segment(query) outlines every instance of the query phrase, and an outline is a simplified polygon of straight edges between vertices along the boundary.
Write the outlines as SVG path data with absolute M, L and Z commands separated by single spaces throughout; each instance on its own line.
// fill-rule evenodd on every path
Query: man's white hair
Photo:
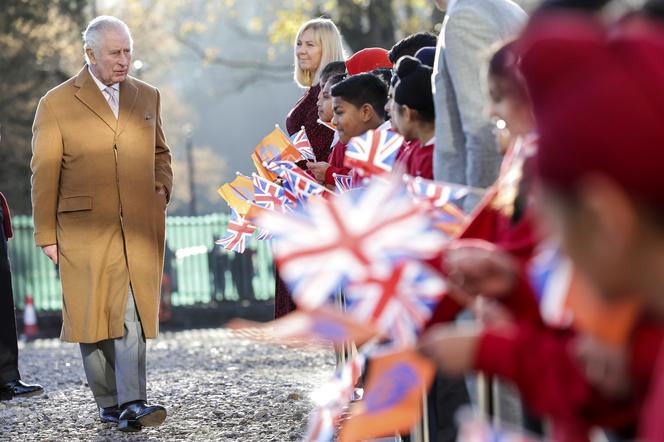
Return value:
M 83 32 L 82 34 L 84 46 L 84 50 L 90 48 L 95 55 L 99 54 L 102 42 L 104 32 L 110 30 L 120 30 L 125 32 L 129 38 L 130 44 L 130 48 L 133 49 L 133 40 L 128 26 L 121 20 L 112 16 L 98 16 L 91 21 Z M 90 62 L 86 52 L 85 57 L 86 61 L 89 65 Z

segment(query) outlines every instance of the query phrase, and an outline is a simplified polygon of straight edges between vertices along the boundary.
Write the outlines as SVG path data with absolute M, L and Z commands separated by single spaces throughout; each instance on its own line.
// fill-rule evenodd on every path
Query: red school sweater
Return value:
M 344 167 L 344 161 L 347 145 L 339 141 L 334 147 L 328 159 L 330 165 L 325 174 L 325 184 L 334 186 L 335 182 L 333 174 L 342 175 L 349 175 L 351 171 L 351 168 Z
M 631 427 L 636 424 L 655 375 L 657 352 L 661 345 L 664 332 L 661 326 L 647 319 L 642 319 L 635 329 L 628 347 L 628 374 L 632 383 L 632 393 L 630 397 L 619 401 L 606 397 L 592 387 L 587 380 L 573 353 L 572 344 L 576 333 L 568 328 L 564 330 L 538 326 L 523 321 L 509 329 L 485 330 L 480 338 L 476 351 L 474 366 L 479 371 L 513 381 L 518 388 L 523 400 L 534 413 L 550 417 L 553 425 L 553 440 L 564 442 L 588 441 L 590 428 L 597 426 L 618 430 Z
M 433 180 L 433 160 L 434 144 L 432 143 L 423 146 L 419 140 L 417 140 L 412 142 L 408 155 L 407 162 L 407 173 L 412 176 Z

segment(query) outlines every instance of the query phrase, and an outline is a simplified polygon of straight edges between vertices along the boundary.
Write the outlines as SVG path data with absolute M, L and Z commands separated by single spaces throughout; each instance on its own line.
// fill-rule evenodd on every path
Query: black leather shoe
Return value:
M 29 397 L 39 395 L 43 393 L 43 388 L 41 385 L 33 384 L 27 384 L 19 380 L 15 380 L 6 383 L 0 386 L 0 400 L 10 400 L 16 397 Z
M 102 408 L 104 407 L 99 407 L 99 416 L 102 423 L 107 423 L 118 424 L 120 415 L 121 415 L 122 411 L 116 404 L 114 406 Z
M 166 410 L 163 406 L 157 405 L 149 405 L 144 401 L 135 401 L 122 405 L 122 412 L 119 418 L 118 428 L 120 431 L 131 432 L 139 431 L 144 427 L 155 427 L 161 425 L 166 418 L 167 414 Z

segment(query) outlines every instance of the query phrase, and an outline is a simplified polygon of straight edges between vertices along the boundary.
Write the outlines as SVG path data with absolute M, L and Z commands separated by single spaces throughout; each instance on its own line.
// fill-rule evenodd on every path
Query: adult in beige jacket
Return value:
M 145 338 L 156 338 L 158 331 L 158 313 L 164 252 L 165 212 L 172 186 L 171 154 L 162 130 L 159 92 L 155 88 L 128 75 L 133 41 L 126 24 L 114 17 L 102 16 L 92 20 L 83 34 L 87 64 L 77 75 L 51 90 L 40 100 L 33 127 L 32 195 L 36 242 L 59 267 L 63 293 L 63 323 L 61 340 L 80 343 L 86 375 L 104 422 L 117 422 L 122 431 L 138 431 L 143 426 L 159 425 L 167 417 L 164 407 L 147 405 L 145 381 Z

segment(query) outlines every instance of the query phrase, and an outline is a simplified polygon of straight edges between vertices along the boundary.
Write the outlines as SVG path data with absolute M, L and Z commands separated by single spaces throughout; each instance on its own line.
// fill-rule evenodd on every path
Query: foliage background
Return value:
M 158 87 L 163 97 L 162 105 L 166 134 L 174 156 L 176 183 L 171 214 L 192 214 L 185 146 L 190 139 L 193 156 L 193 174 L 198 214 L 227 210 L 215 191 L 219 185 L 232 178 L 236 171 L 251 172 L 249 154 L 257 142 L 276 124 L 284 125 L 285 116 L 303 92 L 292 81 L 292 40 L 300 24 L 311 17 L 327 16 L 337 23 L 344 38 L 348 54 L 365 47 L 376 46 L 388 49 L 398 40 L 411 33 L 424 30 L 438 33 L 443 17 L 430 0 L 167 0 L 0 0 L 0 135 L 0 188 L 8 197 L 15 212 L 30 214 L 29 177 L 31 126 L 38 100 L 50 89 L 78 72 L 83 67 L 83 53 L 80 34 L 89 20 L 98 15 L 109 14 L 123 19 L 131 28 L 134 40 L 134 75 Z M 519 0 L 526 9 L 531 9 L 538 0 Z

